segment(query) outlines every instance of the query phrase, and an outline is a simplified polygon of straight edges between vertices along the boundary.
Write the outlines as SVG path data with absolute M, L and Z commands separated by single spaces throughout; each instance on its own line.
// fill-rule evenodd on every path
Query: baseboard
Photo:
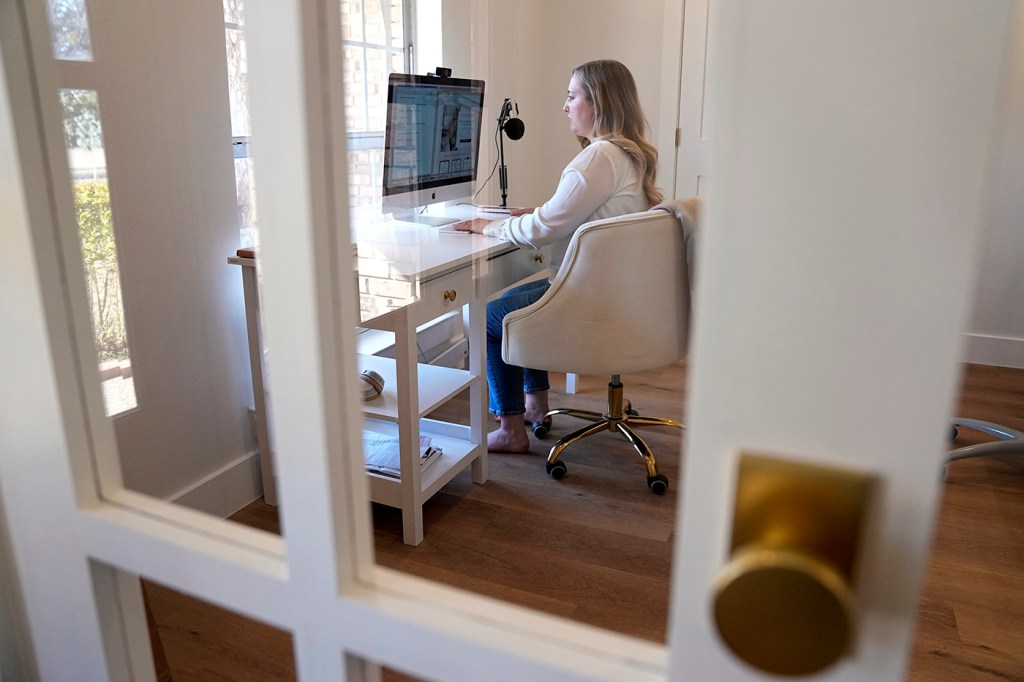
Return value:
M 966 344 L 965 361 L 970 363 L 1017 368 L 1024 368 L 1024 338 L 1004 337 L 971 333 L 966 335 Z
M 262 496 L 262 487 L 258 452 L 254 451 L 239 458 L 171 497 L 168 501 L 195 510 L 208 513 L 219 518 L 225 518 Z

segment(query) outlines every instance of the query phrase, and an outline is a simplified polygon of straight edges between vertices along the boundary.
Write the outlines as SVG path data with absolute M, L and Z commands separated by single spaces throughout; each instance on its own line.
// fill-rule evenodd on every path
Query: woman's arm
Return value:
M 554 195 L 542 206 L 531 212 L 526 212 L 483 227 L 482 233 L 511 241 L 522 247 L 538 248 L 563 239 L 568 239 L 580 225 L 586 222 L 612 195 L 617 184 L 616 170 L 607 153 L 624 153 L 613 145 L 593 144 L 578 155 L 563 172 Z

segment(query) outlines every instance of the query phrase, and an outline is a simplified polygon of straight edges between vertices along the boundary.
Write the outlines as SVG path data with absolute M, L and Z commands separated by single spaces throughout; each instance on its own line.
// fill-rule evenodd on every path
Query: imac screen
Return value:
M 383 203 L 385 211 L 423 206 L 436 202 L 458 199 L 471 195 L 476 175 L 484 94 L 484 82 L 480 80 L 392 73 L 389 78 L 383 178 Z

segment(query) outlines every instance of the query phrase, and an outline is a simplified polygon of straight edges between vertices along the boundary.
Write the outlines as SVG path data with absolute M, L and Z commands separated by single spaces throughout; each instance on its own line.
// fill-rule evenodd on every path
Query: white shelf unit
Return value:
M 371 501 L 401 509 L 404 514 L 411 514 L 420 519 L 422 504 L 480 456 L 484 447 L 480 442 L 473 442 L 471 426 L 424 417 L 455 396 L 481 382 L 482 378 L 464 370 L 420 363 L 416 365 L 418 390 L 414 410 L 419 432 L 430 437 L 432 445 L 442 448 L 442 454 L 439 459 L 421 470 L 418 477 L 405 469 L 418 465 L 418 456 L 403 456 L 402 461 L 402 477 L 397 479 L 368 472 Z M 403 388 L 401 378 L 396 375 L 396 363 L 393 359 L 369 355 L 358 355 L 358 371 L 374 370 L 384 378 L 384 391 L 379 398 L 363 403 L 364 429 L 393 437 L 400 437 L 398 424 L 401 420 L 398 397 Z M 422 522 L 417 536 L 404 538 L 408 544 L 418 544 L 422 537 Z
M 380 399 L 364 404 L 364 421 L 368 429 L 400 438 L 401 458 L 411 471 L 401 481 L 369 473 L 371 500 L 403 510 L 403 541 L 414 546 L 423 540 L 422 504 L 467 466 L 475 483 L 484 484 L 488 476 L 488 455 L 485 444 L 488 419 L 485 359 L 485 302 L 509 286 L 546 269 L 547 248 L 539 252 L 521 250 L 510 244 L 479 235 L 442 236 L 435 230 L 395 223 L 357 225 L 358 247 L 354 247 L 359 296 L 352 304 L 362 306 L 364 284 L 368 295 L 376 285 L 389 291 L 396 282 L 399 301 L 378 312 L 360 311 L 361 327 L 394 335 L 394 359 L 360 354 L 359 369 L 374 369 L 385 377 L 385 393 Z M 269 505 L 278 503 L 264 398 L 262 346 L 255 252 L 245 249 L 228 258 L 228 262 L 241 267 L 254 392 L 264 496 Z M 469 371 L 417 363 L 417 329 L 439 318 L 461 311 L 464 339 L 449 355 L 465 357 Z M 440 405 L 469 388 L 469 426 L 423 418 Z M 442 457 L 421 472 L 416 454 L 421 429 L 444 451 Z M 467 204 L 448 208 L 463 218 L 476 218 L 476 210 Z

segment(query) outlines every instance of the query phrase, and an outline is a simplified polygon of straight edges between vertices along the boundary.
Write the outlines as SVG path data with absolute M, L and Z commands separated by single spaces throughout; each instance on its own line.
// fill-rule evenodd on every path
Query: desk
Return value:
M 362 354 L 357 357 L 358 370 L 373 369 L 385 377 L 385 392 L 378 398 L 363 404 L 364 428 L 399 438 L 402 475 L 400 480 L 368 473 L 371 501 L 402 509 L 404 542 L 416 546 L 423 538 L 422 504 L 468 465 L 475 484 L 487 480 L 486 421 L 488 417 L 485 362 L 485 306 L 487 299 L 509 286 L 546 268 L 546 252 L 524 251 L 507 242 L 479 235 L 444 234 L 431 227 L 390 222 L 359 226 L 355 231 L 360 318 L 363 327 L 395 333 L 395 360 Z M 260 334 L 256 260 L 244 251 L 227 259 L 242 269 L 257 424 L 265 501 L 276 505 L 276 491 L 267 429 L 263 375 L 264 362 Z M 468 347 L 468 370 L 423 365 L 417 361 L 416 327 L 454 310 L 461 310 Z M 469 389 L 469 426 L 428 419 L 424 416 L 457 394 Z M 420 431 L 443 449 L 443 456 L 421 473 L 417 455 Z M 460 208 L 472 218 L 472 207 Z

